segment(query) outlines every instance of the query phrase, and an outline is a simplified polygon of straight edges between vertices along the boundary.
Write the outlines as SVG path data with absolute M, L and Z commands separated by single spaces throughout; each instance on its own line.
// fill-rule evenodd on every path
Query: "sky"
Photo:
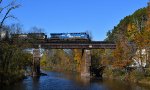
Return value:
M 140 8 L 146 7 L 149 0 L 18 0 L 18 3 L 22 4 L 21 5 L 21 7 L 11 12 L 12 14 L 18 18 L 18 20 L 16 21 L 11 21 L 14 22 L 23 24 L 24 32 L 30 31 L 31 27 L 36 26 L 40 28 L 43 28 L 45 33 L 48 35 L 51 33 L 56 33 L 79 32 L 83 32 L 88 31 L 92 33 L 93 40 L 98 40 L 102 41 L 106 38 L 106 34 L 108 30 L 112 30 L 114 26 L 116 26 L 119 22 L 122 19 L 126 16 L 130 15 Z

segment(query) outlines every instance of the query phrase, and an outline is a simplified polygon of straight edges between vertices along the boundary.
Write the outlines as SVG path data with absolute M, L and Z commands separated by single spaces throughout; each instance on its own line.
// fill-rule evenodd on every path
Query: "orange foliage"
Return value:
M 116 68 L 123 68 L 127 66 L 131 63 L 130 56 L 130 48 L 125 45 L 124 41 L 120 42 L 119 43 L 118 41 L 117 46 L 113 54 L 114 54 L 114 57 L 115 59 L 112 66 Z

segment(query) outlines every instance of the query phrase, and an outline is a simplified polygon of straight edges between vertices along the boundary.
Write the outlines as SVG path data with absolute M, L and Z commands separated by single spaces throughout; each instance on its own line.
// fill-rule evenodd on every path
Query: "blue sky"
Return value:
M 148 6 L 147 5 L 148 0 L 19 0 L 19 2 L 22 6 L 11 13 L 13 14 L 20 20 L 14 22 L 20 23 L 24 26 L 24 31 L 28 31 L 31 27 L 36 26 L 42 28 L 44 28 L 44 30 L 47 34 L 57 32 L 55 33 L 64 32 L 79 32 L 90 31 L 92 34 L 93 40 L 105 40 L 107 31 L 113 29 L 114 26 L 118 24 L 120 20 L 124 18 L 126 16 L 131 14 L 138 9 L 144 7 Z

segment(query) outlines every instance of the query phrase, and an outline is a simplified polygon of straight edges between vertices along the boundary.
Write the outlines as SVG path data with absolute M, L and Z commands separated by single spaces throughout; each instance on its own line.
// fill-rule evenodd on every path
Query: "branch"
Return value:
M 16 0 L 13 0 L 13 1 L 9 3 L 9 4 L 4 7 L 1 7 L 0 13 L 2 13 L 3 10 L 7 8 L 15 5 Z M 0 0 L 0 4 L 1 4 L 3 0 Z
M 2 11 L 12 5 L 10 5 L 10 4 L 2 8 L 1 6 L 0 11 L 1 14 L 2 12 Z
M 10 15 L 5 18 L 17 18 L 15 16 L 11 15 Z
M 10 15 L 5 18 L 12 18 L 18 20 L 18 18 L 13 15 Z
M 0 4 L 1 4 L 3 0 L 0 0 Z
M 19 6 L 21 5 L 17 5 L 13 6 L 7 10 L 7 11 L 0 24 L 0 28 L 2 28 L 2 26 L 6 18 L 7 19 L 9 16 L 8 15 L 10 12 L 11 11 L 14 9 L 21 7 Z
M 8 4 L 8 5 L 2 8 L 1 6 L 0 12 L 1 14 L 3 10 L 11 6 L 11 4 Z

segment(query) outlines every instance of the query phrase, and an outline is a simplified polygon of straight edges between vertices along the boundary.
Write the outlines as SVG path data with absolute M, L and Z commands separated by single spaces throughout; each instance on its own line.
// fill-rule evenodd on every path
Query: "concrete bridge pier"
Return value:
M 33 52 L 33 61 L 32 72 L 32 76 L 39 76 L 40 74 L 40 60 L 41 58 L 40 53 L 40 49 L 34 49 Z
M 83 53 L 81 66 L 82 68 L 81 72 L 81 76 L 86 77 L 90 77 L 91 76 L 90 72 L 91 60 L 91 50 L 85 49 Z

